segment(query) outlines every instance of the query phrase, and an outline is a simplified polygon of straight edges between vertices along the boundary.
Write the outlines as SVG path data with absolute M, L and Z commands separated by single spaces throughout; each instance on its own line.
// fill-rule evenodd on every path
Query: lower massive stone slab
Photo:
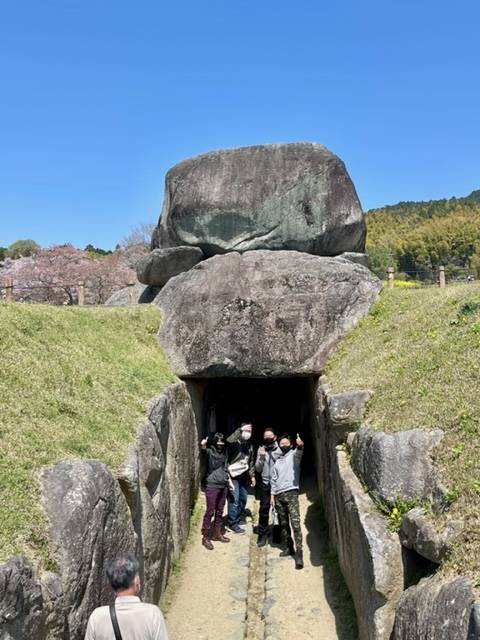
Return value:
M 176 373 L 181 376 L 286 376 L 315 374 L 321 371 L 336 342 L 367 312 L 380 291 L 381 282 L 363 266 L 340 259 L 314 256 L 293 251 L 251 251 L 243 254 L 231 253 L 214 257 L 199 264 L 189 271 L 170 280 L 155 299 L 163 311 L 163 320 L 159 335 L 160 342 L 167 354 Z

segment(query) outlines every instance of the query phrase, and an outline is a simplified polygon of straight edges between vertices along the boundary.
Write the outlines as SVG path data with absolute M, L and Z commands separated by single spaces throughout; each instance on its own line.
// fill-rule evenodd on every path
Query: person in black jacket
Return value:
M 225 448 L 226 444 L 222 433 L 217 432 L 212 437 L 201 440 L 201 447 L 205 452 L 207 456 L 206 475 L 205 481 L 206 509 L 203 520 L 202 529 L 202 544 L 209 550 L 213 550 L 212 540 L 226 543 L 230 541 L 226 536 L 224 536 L 221 529 L 223 513 L 227 496 L 228 486 L 227 460 Z M 213 530 L 211 534 L 210 533 L 212 522 L 213 517 Z

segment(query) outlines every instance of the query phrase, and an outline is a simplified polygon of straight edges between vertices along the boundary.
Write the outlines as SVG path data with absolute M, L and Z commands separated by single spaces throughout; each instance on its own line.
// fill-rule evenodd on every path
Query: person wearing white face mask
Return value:
M 253 446 L 251 442 L 252 428 L 252 423 L 242 423 L 239 429 L 238 429 L 227 438 L 228 471 L 230 476 L 230 490 L 228 496 L 228 526 L 231 531 L 238 534 L 246 532 L 239 524 L 240 517 L 246 506 L 249 486 L 255 487 L 255 470 L 254 463 Z

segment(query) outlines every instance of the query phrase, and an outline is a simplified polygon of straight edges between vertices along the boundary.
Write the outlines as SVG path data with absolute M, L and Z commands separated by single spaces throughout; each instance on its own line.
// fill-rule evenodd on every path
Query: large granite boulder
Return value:
M 22 557 L 18 556 L 0 565 L 0 640 L 23 640 L 27 638 L 47 638 L 51 640 L 67 640 L 67 612 L 64 604 L 61 584 L 58 576 L 47 572 L 41 578 L 37 575 L 29 561 Z
M 432 463 L 431 454 L 434 447 L 444 435 L 441 429 L 428 430 L 414 429 L 392 433 L 379 432 L 363 426 L 355 435 L 352 446 L 352 467 L 373 494 L 383 502 L 391 503 L 397 498 L 431 502 L 437 508 L 444 506 L 444 495 L 440 481 Z
M 400 534 L 403 546 L 410 549 L 414 549 L 419 555 L 435 563 L 440 564 L 450 550 L 455 540 L 463 529 L 463 522 L 458 520 L 449 520 L 441 532 L 437 530 L 422 508 L 417 507 L 407 512 L 402 518 L 401 525 Z
M 329 394 L 327 398 L 326 406 L 329 422 L 336 437 L 338 443 L 345 441 L 348 433 L 358 429 L 366 413 L 366 406 L 372 395 L 371 390 L 357 389 L 353 390 L 336 394 Z
M 480 640 L 480 602 L 477 601 L 473 606 L 471 612 L 467 640 Z
M 137 556 L 142 560 L 144 599 L 149 602 L 157 603 L 164 588 L 173 561 L 177 559 L 187 539 L 192 506 L 198 490 L 199 467 L 198 434 L 190 398 L 185 383 L 179 382 L 168 386 L 163 394 L 152 399 L 147 409 L 147 419 L 139 426 L 134 442 L 130 445 L 126 461 L 120 469 L 118 478 L 130 508 L 134 527 L 137 535 Z
M 367 312 L 380 291 L 381 282 L 363 266 L 348 261 L 288 251 L 253 251 L 242 254 L 234 252 L 211 258 L 169 281 L 156 298 L 163 315 L 159 339 L 177 375 L 189 377 L 230 376 L 286 376 L 316 374 L 320 373 L 337 341 Z
M 364 252 L 366 229 L 360 204 L 355 189 L 342 161 L 322 145 L 311 143 L 261 145 L 213 151 L 181 162 L 167 172 L 164 202 L 158 226 L 153 235 L 152 248 L 163 248 L 184 245 L 200 247 L 207 256 L 230 251 L 246 251 L 256 249 L 287 249 L 329 256 L 350 252 Z
M 106 578 L 105 571 L 107 564 L 121 552 L 135 552 L 135 537 L 128 507 L 119 485 L 103 463 L 96 460 L 82 460 L 72 459 L 43 469 L 41 476 L 43 503 L 49 522 L 49 537 L 54 558 L 58 564 L 64 595 L 64 603 L 68 609 L 69 640 L 83 639 L 89 615 L 99 603 L 106 604 L 112 600 L 112 592 Z
M 165 461 L 155 428 L 148 419 L 138 427 L 135 441 L 130 445 L 126 461 L 119 471 L 118 479 L 131 511 L 133 524 L 137 538 L 136 554 L 141 564 L 143 591 L 142 595 L 146 602 L 158 602 L 171 566 L 173 543 L 170 528 L 170 503 L 167 478 L 165 472 Z
M 155 249 L 145 256 L 140 259 L 136 266 L 138 280 L 142 283 L 156 287 L 161 287 L 171 278 L 183 272 L 187 271 L 203 259 L 203 252 L 197 247 L 182 246 L 163 249 Z
M 459 577 L 448 582 L 434 576 L 421 580 L 418 584 L 407 589 L 398 603 L 392 640 L 478 640 L 478 628 L 476 620 L 476 608 L 474 602 L 474 595 L 471 582 L 466 577 Z
M 170 505 L 170 524 L 173 546 L 173 561 L 178 557 L 187 539 L 189 531 L 191 511 L 198 493 L 200 469 L 200 458 L 198 446 L 201 436 L 196 420 L 190 395 L 184 382 L 179 382 L 168 386 L 164 393 L 153 399 L 149 405 L 147 413 L 150 421 L 154 426 L 159 439 L 165 461 L 165 472 L 168 479 L 168 486 Z
M 124 306 L 132 304 L 144 304 L 153 303 L 161 288 L 143 284 L 137 281 L 133 286 L 128 286 L 116 291 L 106 300 L 105 305 L 110 306 Z

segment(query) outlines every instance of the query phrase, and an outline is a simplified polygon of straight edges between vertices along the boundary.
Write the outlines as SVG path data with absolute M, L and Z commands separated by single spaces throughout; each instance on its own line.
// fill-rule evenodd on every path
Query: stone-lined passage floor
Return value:
M 195 538 L 185 553 L 184 569 L 166 617 L 170 640 L 298 640 L 306 639 L 325 640 L 356 640 L 355 624 L 352 620 L 351 604 L 345 596 L 345 588 L 341 577 L 332 566 L 326 536 L 316 504 L 316 491 L 300 494 L 300 503 L 304 541 L 304 570 L 295 570 L 293 558 L 279 558 L 279 548 L 269 545 L 261 549 L 257 548 L 251 519 L 247 522 L 245 535 L 227 534 L 231 539 L 230 544 L 214 543 L 215 551 L 208 551 L 201 544 L 200 524 L 198 525 Z M 255 501 L 250 497 L 248 506 L 255 516 L 257 511 Z

